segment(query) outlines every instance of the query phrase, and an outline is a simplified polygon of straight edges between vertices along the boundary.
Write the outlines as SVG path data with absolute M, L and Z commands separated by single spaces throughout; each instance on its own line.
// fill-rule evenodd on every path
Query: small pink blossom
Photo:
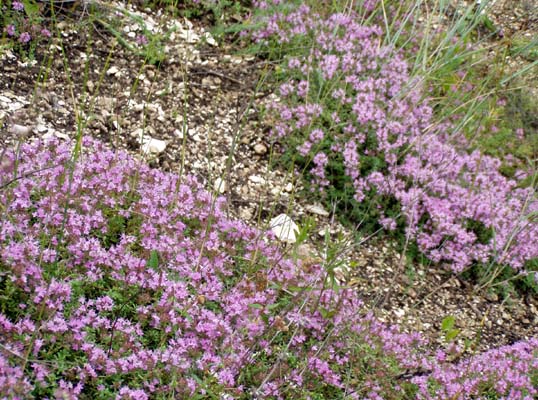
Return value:
M 13 1 L 12 4 L 12 8 L 17 11 L 24 11 L 24 6 L 22 2 L 18 1 Z
M 146 36 L 141 34 L 140 34 L 136 36 L 136 43 L 142 46 L 144 46 L 148 44 L 149 42 Z
M 24 32 L 20 34 L 19 38 L 19 42 L 24 43 L 28 43 L 31 39 L 31 35 L 27 32 Z
M 15 26 L 12 24 L 6 26 L 5 30 L 9 37 L 10 36 L 14 36 L 15 34 Z

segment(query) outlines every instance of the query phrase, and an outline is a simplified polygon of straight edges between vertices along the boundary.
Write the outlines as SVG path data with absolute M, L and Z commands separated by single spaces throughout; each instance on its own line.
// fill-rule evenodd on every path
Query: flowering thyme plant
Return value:
M 427 398 L 431 388 L 450 391 L 454 385 L 463 385 L 465 395 L 481 394 L 483 386 L 466 384 L 469 376 L 453 375 L 452 366 L 440 352 L 433 356 L 420 335 L 399 333 L 395 327 L 384 326 L 365 311 L 355 289 L 323 287 L 327 274 L 320 266 L 287 260 L 271 242 L 271 235 L 226 218 L 222 198 L 215 199 L 193 179 L 157 171 L 121 152 L 109 151 L 101 143 L 84 139 L 84 151 L 74 163 L 71 145 L 54 140 L 23 145 L 19 151 L 6 151 L 0 172 L 0 393 L 10 398 L 85 398 L 110 399 L 211 398 L 225 396 L 248 399 L 297 398 L 398 398 L 405 396 Z M 538 372 L 536 340 L 500 351 L 497 363 L 505 368 L 488 369 L 489 355 L 469 362 L 482 366 L 481 382 L 502 381 L 502 385 L 487 386 L 487 391 L 505 395 L 516 390 L 515 400 L 536 394 L 533 381 L 523 377 Z M 416 378 L 407 371 L 425 371 Z
M 534 338 L 526 342 L 520 342 L 513 345 L 500 347 L 455 364 L 446 362 L 446 354 L 440 351 L 437 358 L 440 363 L 432 366 L 432 370 L 429 374 L 415 377 L 411 380 L 419 386 L 417 399 L 468 399 L 480 394 L 484 398 L 524 399 L 530 400 L 538 396 L 538 338 Z
M 38 5 L 33 1 L 8 1 L 0 5 L 0 28 L 5 39 L 17 50 L 31 57 L 40 43 L 48 41 L 51 36 L 50 30 L 43 26 L 39 11 Z
M 353 369 L 366 378 L 371 372 L 362 372 L 367 354 L 379 354 L 377 365 L 386 370 L 387 382 L 406 368 L 420 367 L 422 338 L 387 328 L 362 312 L 362 303 L 352 289 L 335 290 L 323 287 L 326 272 L 319 266 L 294 263 L 284 258 L 264 233 L 227 218 L 223 211 L 223 199 L 215 199 L 194 180 L 153 170 L 123 153 L 108 151 L 103 145 L 87 140 L 87 150 L 74 165 L 71 146 L 54 141 L 23 146 L 19 154 L 10 152 L 0 174 L 2 217 L 0 221 L 0 287 L 3 295 L 0 299 L 0 393 L 10 396 L 120 398 L 200 397 L 214 393 L 246 398 L 294 397 L 316 392 L 338 397 L 355 385 L 346 374 Z M 360 393 L 392 391 L 391 385 L 368 385 Z
M 375 26 L 361 26 L 356 14 L 333 14 L 325 18 L 312 12 L 305 4 L 283 12 L 276 11 L 262 21 L 263 28 L 253 33 L 254 39 L 270 47 L 274 41 L 288 47 L 287 59 L 279 74 L 290 78 L 280 85 L 280 98 L 267 106 L 274 117 L 273 138 L 286 141 L 295 151 L 297 162 L 307 165 L 316 184 L 329 196 L 339 196 L 349 203 L 358 220 L 374 218 L 386 230 L 401 230 L 407 238 L 415 241 L 419 249 L 433 261 L 446 263 L 453 271 L 458 272 L 475 263 L 493 262 L 508 265 L 517 270 L 538 257 L 538 227 L 535 216 L 538 211 L 538 201 L 533 187 L 520 188 L 518 181 L 504 177 L 499 171 L 500 161 L 476 151 L 467 152 L 465 138 L 448 135 L 446 127 L 432 124 L 432 110 L 423 96 L 420 84 L 412 79 L 402 55 L 382 45 L 383 30 Z M 261 2 L 265 8 L 271 2 Z

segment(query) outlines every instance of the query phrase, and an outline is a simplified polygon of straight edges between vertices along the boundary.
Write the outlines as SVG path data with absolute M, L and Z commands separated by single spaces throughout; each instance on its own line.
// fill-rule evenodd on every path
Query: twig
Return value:
M 191 69 L 190 73 L 196 75 L 200 75 L 204 74 L 216 76 L 230 81 L 235 83 L 241 86 L 245 86 L 244 82 L 238 80 L 232 77 L 213 70 L 199 69 L 193 71 Z
M 46 167 L 35 170 L 24 174 L 14 178 L 8 181 L 7 183 L 0 185 L 0 190 L 2 190 L 14 182 L 18 180 L 26 178 L 36 174 L 36 173 L 51 169 L 55 167 L 56 166 L 49 166 L 51 167 Z

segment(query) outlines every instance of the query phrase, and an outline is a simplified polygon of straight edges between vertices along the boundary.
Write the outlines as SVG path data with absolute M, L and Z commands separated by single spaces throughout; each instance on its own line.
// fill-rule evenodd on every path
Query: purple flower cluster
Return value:
M 46 28 L 40 26 L 39 21 L 28 18 L 25 12 L 24 3 L 19 1 L 12 1 L 10 8 L 9 0 L 5 6 L 0 6 L 0 13 L 4 14 L 4 24 L 3 31 L 11 38 L 16 39 L 19 44 L 26 44 L 32 42 L 38 42 L 41 40 L 45 40 L 51 37 L 51 32 Z
M 17 1 L 13 1 L 12 4 L 12 6 L 13 10 L 18 11 L 24 11 L 24 6 L 22 2 Z
M 192 178 L 176 176 L 152 169 L 124 153 L 107 150 L 103 144 L 85 138 L 82 155 L 73 162 L 71 145 L 56 140 L 23 145 L 19 152 L 7 151 L 0 172 L 0 287 L 3 294 L 0 301 L 0 393 L 11 398 L 94 398 L 98 393 L 106 398 L 129 399 L 209 397 L 258 398 L 305 398 L 313 394 L 327 398 L 399 398 L 401 378 L 406 370 L 428 369 L 441 391 L 461 382 L 473 393 L 482 393 L 446 365 L 432 357 L 423 339 L 418 334 L 403 334 L 376 321 L 372 315 L 366 314 L 355 290 L 342 288 L 335 290 L 324 287 L 326 273 L 320 266 L 287 260 L 271 242 L 271 235 L 226 218 L 223 198 L 214 198 Z M 480 367 L 485 381 L 500 377 L 506 382 L 491 389 L 503 395 L 516 388 L 521 397 L 534 394 L 522 374 L 538 371 L 536 341 L 515 346 L 472 361 Z M 428 382 L 419 379 L 413 384 L 424 398 L 429 393 Z M 488 368 L 489 359 L 498 357 L 498 368 Z
M 380 225 L 391 230 L 396 229 L 398 222 L 405 226 L 405 232 L 431 260 L 448 264 L 452 270 L 459 272 L 473 263 L 494 262 L 521 269 L 527 261 L 538 258 L 538 226 L 535 217 L 538 207 L 535 190 L 531 187 L 521 188 L 515 180 L 508 179 L 499 172 L 500 161 L 476 151 L 466 151 L 464 138 L 449 135 L 447 126 L 434 126 L 431 108 L 423 97 L 420 85 L 412 80 L 403 56 L 382 45 L 382 29 L 375 26 L 361 26 L 354 15 L 333 14 L 325 18 L 315 14 L 304 4 L 289 13 L 277 12 L 266 18 L 264 27 L 253 34 L 255 40 L 262 42 L 294 43 L 296 48 L 309 49 L 303 53 L 291 51 L 283 72 L 292 78 L 280 86 L 280 100 L 268 105 L 278 118 L 272 134 L 277 138 L 290 137 L 300 141 L 297 151 L 311 162 L 311 173 L 322 188 L 331 184 L 326 175 L 328 164 L 340 162 L 352 183 L 355 203 L 372 202 L 380 211 Z M 398 202 L 400 215 L 383 215 L 382 199 L 393 199 Z
M 334 291 L 323 287 L 326 275 L 322 267 L 298 264 L 285 259 L 266 234 L 225 216 L 222 198 L 215 199 L 194 180 L 156 171 L 122 153 L 107 150 L 102 144 L 85 139 L 85 151 L 73 165 L 71 146 L 55 141 L 22 146 L 20 153 L 8 152 L 0 176 L 0 186 L 19 178 L 0 192 L 1 213 L 0 226 L 0 288 L 10 296 L 0 298 L 0 394 L 28 398 L 29 388 L 45 396 L 56 395 L 65 398 L 92 397 L 93 392 L 107 390 L 117 398 L 145 399 L 167 393 L 180 398 L 212 392 L 247 398 L 293 397 L 330 387 L 340 391 L 351 390 L 347 375 L 350 368 L 364 368 L 365 346 L 401 363 L 401 368 L 413 368 L 420 364 L 419 336 L 401 334 L 361 315 L 362 304 L 353 290 Z
M 411 380 L 420 387 L 416 398 L 429 400 L 440 399 L 467 399 L 480 394 L 485 395 L 503 394 L 505 399 L 519 399 L 532 400 L 538 396 L 538 337 L 526 342 L 522 342 L 492 350 L 455 364 L 445 363 L 433 364 L 431 373 L 425 376 L 417 377 Z

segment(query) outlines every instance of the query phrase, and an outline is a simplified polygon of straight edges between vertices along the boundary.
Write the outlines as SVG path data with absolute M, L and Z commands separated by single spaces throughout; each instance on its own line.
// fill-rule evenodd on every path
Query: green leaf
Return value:
M 455 320 L 454 316 L 451 315 L 444 318 L 441 325 L 441 329 L 445 332 L 452 330 L 455 324 Z
M 152 250 L 150 254 L 150 257 L 147 264 L 147 267 L 153 269 L 157 269 L 159 265 L 159 258 L 158 253 L 156 250 Z
M 336 310 L 331 310 L 321 307 L 320 306 L 319 311 L 323 318 L 328 319 L 332 318 L 336 314 Z
M 24 10 L 30 20 L 38 16 L 39 12 L 39 8 L 38 4 L 34 1 L 27 0 L 23 0 Z
M 263 305 L 257 303 L 254 303 L 247 305 L 252 308 L 258 309 L 262 309 L 264 308 Z
M 445 336 L 446 341 L 452 341 L 460 332 L 460 330 L 458 329 L 455 329 L 448 331 Z
M 496 28 L 492 20 L 490 19 L 485 15 L 484 15 L 482 19 L 482 22 L 483 26 L 491 32 L 495 32 L 496 30 Z
M 315 222 L 314 218 L 308 218 L 304 221 L 304 225 L 300 227 L 299 231 L 297 232 L 296 239 L 296 246 L 300 245 L 302 243 L 308 238 L 309 234 L 315 227 L 316 222 Z

